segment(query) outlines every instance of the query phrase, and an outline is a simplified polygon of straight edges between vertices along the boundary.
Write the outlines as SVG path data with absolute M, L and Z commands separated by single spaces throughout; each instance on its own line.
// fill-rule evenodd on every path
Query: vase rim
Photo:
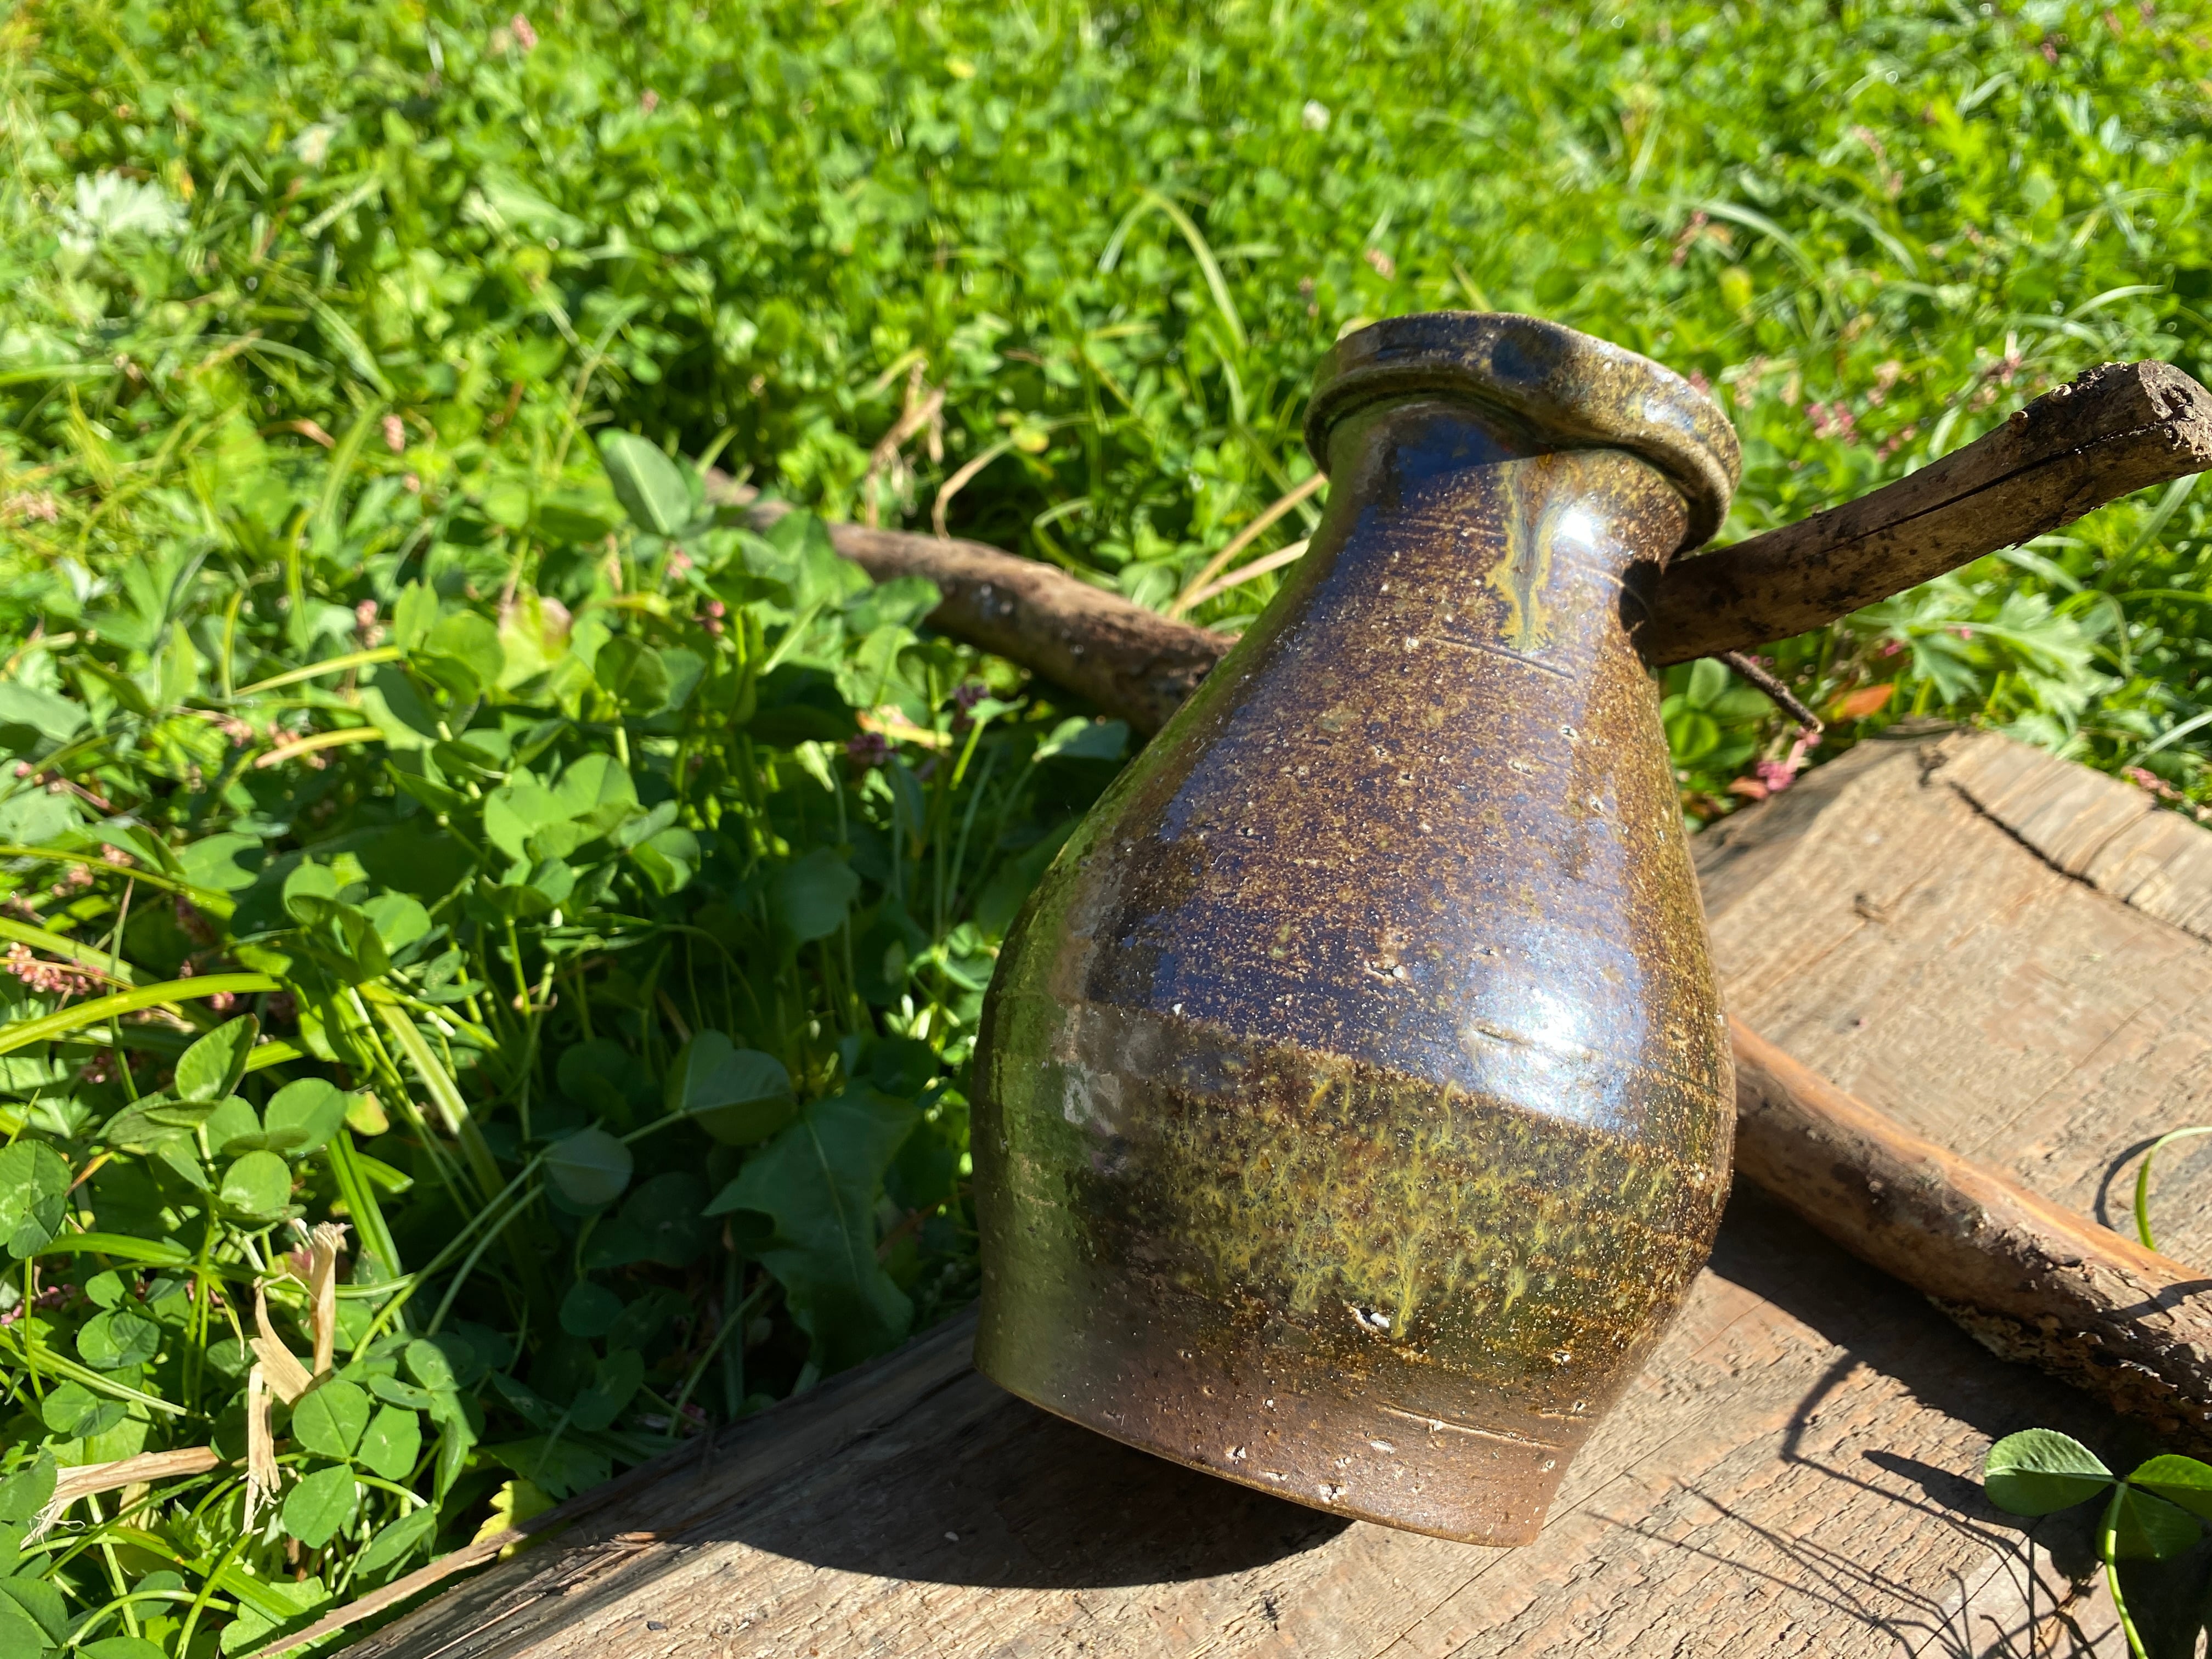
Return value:
M 1547 319 L 1511 313 L 1445 311 L 1405 315 L 1371 325 L 1341 337 L 1318 363 L 1304 428 L 1305 442 L 1318 465 L 1327 471 L 1329 438 L 1337 422 L 1353 410 L 1382 399 L 1428 394 L 1457 398 L 1510 412 L 1529 423 L 1540 439 L 1559 447 L 1616 447 L 1637 454 L 1665 474 L 1682 495 L 1689 514 L 1679 554 L 1698 547 L 1720 528 L 1741 471 L 1737 433 L 1716 403 L 1680 374 L 1638 354 Z

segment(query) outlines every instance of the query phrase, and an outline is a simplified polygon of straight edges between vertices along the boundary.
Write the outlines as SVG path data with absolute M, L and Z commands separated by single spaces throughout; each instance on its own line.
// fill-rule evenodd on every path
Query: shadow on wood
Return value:
M 878 1463 L 865 1449 L 849 1458 L 841 1476 L 726 1513 L 690 1531 L 687 1542 L 734 1541 L 785 1558 L 884 1578 L 981 1588 L 1084 1589 L 1174 1583 L 1247 1572 L 1329 1540 L 1349 1522 L 1192 1471 L 1062 1421 L 975 1378 L 958 1391 L 964 1423 L 949 1437 L 918 1444 Z

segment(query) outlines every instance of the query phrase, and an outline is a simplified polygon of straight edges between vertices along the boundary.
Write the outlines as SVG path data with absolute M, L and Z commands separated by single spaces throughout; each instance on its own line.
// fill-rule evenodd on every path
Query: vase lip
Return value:
M 1547 319 L 1512 313 L 1444 311 L 1410 314 L 1380 321 L 1340 337 L 1318 364 L 1304 428 L 1305 443 L 1318 465 L 1327 471 L 1328 440 L 1336 423 L 1353 410 L 1383 398 L 1430 393 L 1463 398 L 1516 414 L 1560 447 L 1618 447 L 1652 463 L 1676 485 L 1688 507 L 1688 522 L 1678 553 L 1693 550 L 1719 529 L 1741 475 L 1741 447 L 1735 428 L 1715 402 L 1678 374 L 1638 354 Z

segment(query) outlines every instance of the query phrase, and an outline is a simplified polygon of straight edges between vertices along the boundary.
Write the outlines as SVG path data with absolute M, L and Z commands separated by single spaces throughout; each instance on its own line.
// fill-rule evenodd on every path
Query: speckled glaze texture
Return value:
M 983 1021 L 973 1139 L 984 1269 L 978 1365 L 1036 1404 L 1174 1460 L 1343 1514 L 1486 1545 L 1530 1540 L 1572 1455 L 1659 1335 L 1707 1253 L 1727 1189 L 1733 1113 L 1729 1053 L 1652 684 L 1623 626 L 1632 571 L 1655 569 L 1722 515 L 1738 467 L 1733 431 L 1687 383 L 1641 358 L 1534 319 L 1446 313 L 1385 323 L 1341 342 L 1319 372 L 1308 440 L 1333 478 L 1326 518 L 1285 589 L 1087 819 L 1034 895 L 1002 957 Z

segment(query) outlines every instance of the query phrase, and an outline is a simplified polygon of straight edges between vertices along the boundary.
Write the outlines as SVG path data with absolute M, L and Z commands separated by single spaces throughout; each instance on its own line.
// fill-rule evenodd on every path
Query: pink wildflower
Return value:
M 2178 802 L 2185 800 L 2185 797 L 2171 784 L 2144 767 L 2132 766 L 2124 769 L 2123 774 L 2128 780 L 2160 799 Z
M 28 762 L 18 762 L 13 770 L 13 775 L 19 779 L 29 778 L 33 775 L 35 769 Z
M 256 734 L 252 726 L 242 720 L 234 717 L 224 717 L 217 722 L 218 727 L 233 746 L 241 746 L 254 740 Z
M 135 866 L 135 861 L 131 855 L 112 844 L 103 843 L 100 855 L 103 861 L 113 867 L 127 869 Z
M 1847 441 L 1855 441 L 1856 437 L 1855 416 L 1846 406 L 1839 401 L 1833 403 L 1810 402 L 1806 404 L 1805 412 L 1815 438 L 1841 437 Z
M 641 95 L 640 106 L 643 113 L 649 115 L 654 112 L 659 105 L 659 100 L 656 91 L 648 87 Z
M 386 414 L 381 421 L 382 434 L 389 450 L 395 454 L 404 453 L 406 447 L 406 435 L 404 425 L 400 416 L 395 414 Z
M 525 52 L 533 51 L 539 42 L 539 38 L 526 15 L 519 11 L 510 20 L 508 26 L 516 42 Z
M 58 519 L 58 501 L 51 493 L 14 493 L 0 504 L 0 515 L 15 520 L 53 523 Z
M 1708 215 L 1701 210 L 1693 212 L 1689 222 L 1676 240 L 1670 263 L 1678 268 L 1685 263 L 1689 249 L 1710 222 Z
M 39 958 L 21 942 L 11 944 L 0 962 L 0 966 L 35 991 L 65 995 L 82 994 L 92 989 L 94 982 L 90 976 L 73 968 Z
M 99 1085 L 114 1081 L 118 1074 L 115 1054 L 112 1050 L 103 1048 L 96 1052 L 80 1073 L 80 1080 L 89 1085 Z
M 1692 369 L 1686 378 L 1692 387 L 1701 395 L 1711 395 L 1711 382 L 1701 372 Z
M 672 547 L 669 552 L 667 562 L 667 573 L 672 576 L 680 577 L 687 574 L 695 568 L 695 561 L 680 547 Z

